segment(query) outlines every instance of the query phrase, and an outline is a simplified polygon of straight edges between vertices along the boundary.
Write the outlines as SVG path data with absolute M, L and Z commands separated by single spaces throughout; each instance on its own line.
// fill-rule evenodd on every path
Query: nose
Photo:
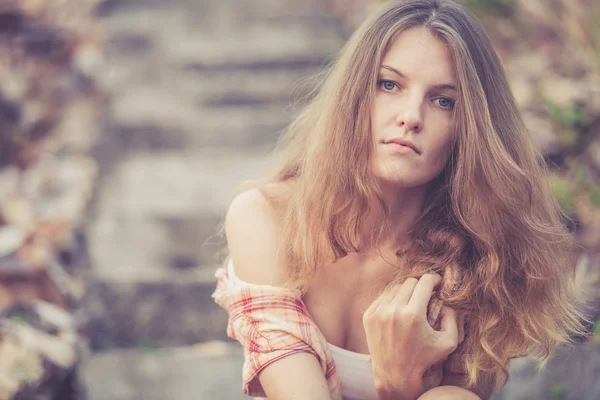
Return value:
M 415 98 L 416 99 L 410 99 L 402 104 L 396 118 L 396 124 L 400 127 L 404 127 L 408 132 L 413 131 L 416 133 L 420 132 L 423 128 L 423 115 L 421 109 L 422 104 L 419 100 Z

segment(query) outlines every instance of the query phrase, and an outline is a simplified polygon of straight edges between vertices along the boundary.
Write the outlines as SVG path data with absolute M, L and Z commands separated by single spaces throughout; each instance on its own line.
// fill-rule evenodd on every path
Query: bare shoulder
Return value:
M 276 285 L 281 281 L 286 272 L 283 259 L 279 254 L 279 231 L 281 223 L 281 208 L 271 201 L 258 189 L 251 189 L 237 195 L 230 204 L 225 219 L 225 231 L 228 247 L 236 275 L 242 280 L 250 283 Z
M 259 189 L 252 189 L 239 194 L 231 203 L 225 219 L 225 232 L 231 257 L 237 277 L 249 283 L 278 285 L 285 274 L 287 268 L 279 255 L 279 236 L 283 211 L 280 206 L 288 203 L 286 199 L 289 187 L 274 185 L 266 189 L 268 199 Z M 279 399 L 290 398 L 290 393 L 294 393 L 294 398 L 319 399 L 331 399 L 327 381 L 316 356 L 307 352 L 299 352 L 280 358 L 266 366 L 258 375 L 261 384 L 269 399 Z M 274 193 L 276 197 L 275 202 L 271 197 Z

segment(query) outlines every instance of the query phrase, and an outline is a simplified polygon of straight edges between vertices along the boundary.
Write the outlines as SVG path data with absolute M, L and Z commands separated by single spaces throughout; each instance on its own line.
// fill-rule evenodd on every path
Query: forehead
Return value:
M 433 84 L 446 83 L 454 83 L 454 65 L 449 51 L 446 44 L 432 34 L 425 27 L 410 28 L 399 33 L 390 44 L 382 60 L 382 65 L 390 66 L 399 70 L 409 78 L 422 79 Z

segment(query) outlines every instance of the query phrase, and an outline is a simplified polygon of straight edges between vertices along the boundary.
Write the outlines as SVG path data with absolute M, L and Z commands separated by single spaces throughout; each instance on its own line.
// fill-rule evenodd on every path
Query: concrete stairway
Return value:
M 91 261 L 86 308 L 94 351 L 83 373 L 92 399 L 234 399 L 240 396 L 241 353 L 239 347 L 230 343 L 222 353 L 198 351 L 195 344 L 211 340 L 225 340 L 226 313 L 215 304 L 210 296 L 214 289 L 215 253 L 224 243 L 216 234 L 236 185 L 259 171 L 282 129 L 289 123 L 296 109 L 290 106 L 293 93 L 304 94 L 298 83 L 321 70 L 344 42 L 336 20 L 291 0 L 171 0 L 108 0 L 100 7 L 109 45 L 103 84 L 111 98 L 102 122 L 103 133 L 93 153 L 100 163 L 101 177 L 86 230 Z
M 180 0 L 164 2 L 122 1 L 105 5 L 104 25 L 109 38 L 108 70 L 105 84 L 113 98 L 104 121 L 105 131 L 95 151 L 104 171 L 87 232 L 93 269 L 89 296 L 95 347 L 99 349 L 136 346 L 139 341 L 178 345 L 223 337 L 224 316 L 209 297 L 214 287 L 215 253 L 223 243 L 216 233 L 236 184 L 258 173 L 281 131 L 291 120 L 290 100 L 294 87 L 303 79 L 320 71 L 341 45 L 342 39 L 335 21 L 281 0 L 221 1 L 198 1 Z

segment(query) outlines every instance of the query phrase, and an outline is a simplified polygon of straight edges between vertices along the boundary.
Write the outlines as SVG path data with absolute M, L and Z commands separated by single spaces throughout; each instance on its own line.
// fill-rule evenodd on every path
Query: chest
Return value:
M 329 343 L 350 351 L 367 354 L 368 350 L 365 333 L 362 322 L 364 312 L 392 279 L 400 267 L 398 259 L 394 254 L 382 256 L 366 256 L 355 254 L 351 254 L 319 270 L 309 283 L 308 288 L 303 300 L 315 322 Z

